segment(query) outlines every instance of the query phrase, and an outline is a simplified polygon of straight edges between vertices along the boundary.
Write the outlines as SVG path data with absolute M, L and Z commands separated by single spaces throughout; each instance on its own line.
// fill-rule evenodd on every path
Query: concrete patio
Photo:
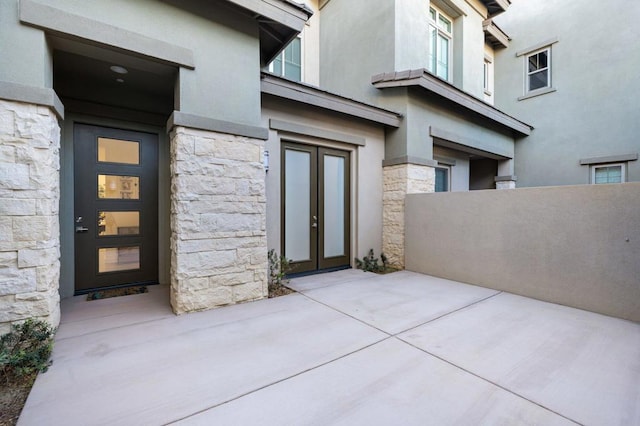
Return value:
M 354 270 L 297 278 L 290 283 L 299 294 L 176 317 L 170 312 L 167 288 L 153 287 L 150 293 L 89 302 L 80 297 L 63 301 L 62 317 L 50 370 L 38 378 L 19 421 L 19 425 L 129 425 L 184 424 L 193 425 L 358 424 L 419 425 L 468 424 L 542 424 L 640 425 L 640 324 L 406 271 L 381 276 Z

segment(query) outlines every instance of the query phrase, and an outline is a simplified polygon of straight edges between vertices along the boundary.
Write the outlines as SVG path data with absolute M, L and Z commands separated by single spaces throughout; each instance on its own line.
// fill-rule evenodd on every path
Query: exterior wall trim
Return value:
M 402 115 L 394 112 L 373 106 L 316 88 L 311 86 L 295 82 L 269 74 L 262 73 L 261 88 L 262 93 L 291 100 L 302 103 L 356 117 L 397 128 L 399 127 L 402 119 Z
M 451 158 L 442 156 L 434 155 L 434 160 L 439 164 L 451 166 L 455 166 L 457 162 L 456 159 Z
M 397 72 L 379 74 L 372 76 L 372 84 L 378 89 L 416 86 L 421 87 L 432 93 L 450 101 L 459 106 L 469 111 L 477 114 L 522 135 L 526 136 L 530 135 L 533 127 L 515 118 L 508 115 L 494 107 L 457 88 L 451 84 L 433 75 L 425 69 L 416 69 Z
M 546 87 L 548 88 L 539 89 L 537 90 L 522 96 L 518 97 L 517 100 L 520 101 L 531 98 L 550 93 L 555 92 L 557 89 L 553 87 Z
M 551 45 L 556 43 L 560 40 L 559 39 L 558 37 L 554 37 L 533 45 L 521 50 L 516 52 L 516 57 L 522 56 L 535 51 Z
M 54 7 L 39 4 L 31 0 L 20 0 L 20 21 L 24 24 L 39 28 L 51 34 L 70 36 L 75 39 L 86 40 L 126 52 L 132 52 L 147 58 L 152 58 L 158 61 L 191 69 L 195 68 L 194 56 L 192 50 L 107 24 L 63 11 Z
M 19 102 L 28 103 L 51 107 L 56 115 L 60 120 L 64 119 L 64 105 L 53 89 L 30 86 L 0 81 L 0 99 L 2 99 Z
M 366 146 L 366 138 L 343 133 L 326 130 L 310 126 L 274 119 L 270 119 L 269 126 L 271 129 L 288 132 L 296 134 L 315 137 L 328 140 L 341 142 L 354 145 L 362 146 Z
M 298 32 L 302 31 L 307 20 L 314 12 L 304 5 L 298 5 L 293 2 L 284 0 L 228 0 L 229 2 L 286 26 Z
M 452 132 L 446 131 L 433 126 L 430 126 L 429 132 L 432 137 L 440 140 L 436 143 L 434 140 L 434 144 L 473 154 L 481 155 L 491 159 L 502 160 L 512 159 L 514 155 L 504 152 L 492 152 L 477 148 L 475 147 L 483 145 L 472 139 L 460 136 Z
M 383 160 L 383 167 L 399 165 L 410 164 L 425 166 L 433 167 L 437 167 L 437 161 L 433 160 L 426 159 L 414 156 L 402 156 L 397 158 L 387 159 Z
M 580 165 L 602 164 L 605 163 L 614 163 L 632 161 L 638 161 L 638 153 L 631 153 L 633 154 L 616 155 L 612 156 L 596 157 L 581 159 L 580 161 Z
M 516 182 L 517 180 L 517 176 L 513 175 L 508 175 L 504 176 L 496 176 L 494 179 L 495 182 L 506 182 L 511 181 Z
M 169 133 L 173 128 L 178 126 L 196 129 L 216 132 L 247 137 L 264 140 L 268 140 L 268 129 L 261 127 L 214 119 L 180 111 L 174 111 L 168 119 L 166 127 Z
M 485 38 L 492 43 L 493 48 L 505 48 L 509 47 L 510 37 L 503 31 L 494 23 L 492 19 L 488 19 L 483 22 L 483 29 L 485 34 Z

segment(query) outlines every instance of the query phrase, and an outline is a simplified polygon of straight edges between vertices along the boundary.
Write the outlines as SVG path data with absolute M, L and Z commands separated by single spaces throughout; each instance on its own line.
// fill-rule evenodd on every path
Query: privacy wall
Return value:
M 408 194 L 406 202 L 406 269 L 504 291 L 635 321 L 640 321 L 640 183 L 529 188 L 500 191 L 480 191 L 459 193 Z

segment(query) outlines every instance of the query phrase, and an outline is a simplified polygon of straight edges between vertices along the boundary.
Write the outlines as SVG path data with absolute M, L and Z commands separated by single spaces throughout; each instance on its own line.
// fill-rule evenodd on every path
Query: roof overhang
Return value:
M 489 42 L 494 48 L 507 48 L 511 39 L 507 34 L 494 23 L 492 19 L 488 19 L 483 22 L 483 28 L 485 36 L 485 41 Z
M 269 64 L 289 43 L 294 38 L 302 31 L 307 20 L 313 15 L 313 11 L 305 5 L 289 0 L 227 0 L 227 2 L 251 15 L 259 24 L 261 66 L 263 67 Z
M 372 84 L 379 89 L 403 87 L 418 87 L 424 89 L 428 95 L 437 97 L 446 100 L 454 108 L 461 109 L 491 121 L 522 136 L 530 135 L 533 127 L 503 112 L 481 100 L 459 89 L 447 82 L 431 74 L 425 69 L 417 69 L 398 72 L 379 74 L 372 77 Z
M 396 128 L 400 126 L 402 118 L 401 114 L 338 95 L 309 85 L 292 81 L 269 73 L 263 72 L 261 75 L 261 89 L 262 93 L 312 106 L 326 110 L 343 114 L 353 117 Z
M 510 5 L 511 4 L 511 0 L 481 0 L 483 4 L 487 7 L 489 17 L 492 17 L 501 13 L 505 12 Z

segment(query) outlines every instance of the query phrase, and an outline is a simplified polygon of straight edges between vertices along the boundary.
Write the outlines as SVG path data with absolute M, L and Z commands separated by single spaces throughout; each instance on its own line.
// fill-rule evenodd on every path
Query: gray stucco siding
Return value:
M 610 23 L 605 20 L 592 18 L 602 13 L 601 4 L 586 1 L 577 6 L 568 3 L 554 9 L 554 13 L 548 14 L 549 1 L 521 1 L 513 2 L 507 12 L 495 18 L 496 22 L 512 39 L 509 48 L 495 51 L 495 106 L 531 124 L 535 129 L 529 137 L 516 144 L 515 170 L 519 187 L 585 184 L 590 183 L 590 165 L 580 165 L 580 159 L 635 154 L 640 153 L 638 109 L 637 100 L 640 96 L 640 80 L 634 77 L 640 66 L 640 56 L 636 53 L 640 31 L 636 21 L 640 13 L 640 3 L 623 0 L 614 0 L 607 3 L 607 9 L 616 15 L 615 37 L 603 37 L 611 31 Z M 518 53 L 529 53 L 535 47 L 544 47 L 551 44 L 551 85 L 554 91 L 542 95 L 519 100 L 524 94 L 524 63 L 526 55 L 517 56 Z M 640 181 L 640 166 L 637 161 L 628 161 L 627 171 L 628 181 Z M 538 25 L 533 17 L 545 16 L 544 25 Z
M 164 46 L 175 46 L 176 52 L 193 51 L 193 63 L 189 64 L 188 58 L 180 61 L 180 71 L 178 80 L 179 94 L 176 98 L 176 109 L 192 114 L 249 125 L 258 125 L 260 120 L 260 87 L 256 72 L 260 69 L 258 23 L 250 18 L 221 5 L 211 5 L 197 13 L 167 3 L 148 0 L 131 1 L 117 0 L 106 2 L 91 2 L 90 6 L 67 0 L 39 0 L 39 4 L 55 8 L 63 14 L 79 16 L 84 19 L 106 25 L 102 29 L 111 28 L 117 33 L 118 29 L 129 31 L 149 40 L 152 48 L 155 39 L 159 50 Z M 22 50 L 29 50 L 30 45 L 37 44 L 33 39 L 40 39 L 43 45 L 34 50 L 40 50 L 39 60 L 50 63 L 45 54 L 45 36 L 41 30 L 17 25 L 26 37 L 17 37 L 15 57 Z M 10 77 L 6 80 L 44 86 L 43 78 L 30 77 L 29 82 Z M 112 48 L 120 47 L 135 54 L 147 54 L 146 50 L 138 53 L 130 46 L 108 46 Z M 167 63 L 167 58 L 159 57 L 158 61 Z M 31 68 L 46 69 L 44 65 L 35 66 Z M 110 39 L 108 34 L 102 34 L 102 39 Z M 116 34 L 113 34 L 112 40 L 117 40 Z M 3 19 L 10 19 L 3 13 Z M 14 39 L 15 31 L 10 30 Z M 28 55 L 33 56 L 33 48 Z M 15 71 L 0 71 L 6 73 Z
M 18 20 L 19 10 L 19 0 L 4 0 L 0 12 L 0 56 L 3 64 L 0 68 L 0 81 L 42 88 L 52 88 L 52 81 L 49 75 L 51 72 L 50 55 L 44 34 L 39 30 L 21 25 Z
M 395 16 L 395 0 L 377 0 L 374 7 L 370 0 L 351 0 L 347 1 L 331 1 L 322 8 L 322 24 L 320 28 L 320 59 L 322 66 L 320 70 L 320 82 L 321 86 L 339 94 L 379 106 L 383 106 L 379 99 L 379 91 L 370 85 L 371 75 L 394 69 L 395 59 L 395 25 L 393 17 Z M 396 109 L 392 110 L 402 112 Z
M 447 140 L 506 158 L 514 158 L 514 137 L 487 120 L 483 120 L 465 113 L 455 111 L 450 108 L 444 108 L 441 102 L 423 99 L 419 96 L 409 94 L 406 100 L 407 104 L 406 116 L 403 125 L 406 144 L 399 137 L 397 141 L 387 139 L 386 159 L 407 156 L 421 158 L 428 160 L 433 160 L 433 135 L 440 138 L 444 134 Z M 437 130 L 432 133 L 431 129 Z

